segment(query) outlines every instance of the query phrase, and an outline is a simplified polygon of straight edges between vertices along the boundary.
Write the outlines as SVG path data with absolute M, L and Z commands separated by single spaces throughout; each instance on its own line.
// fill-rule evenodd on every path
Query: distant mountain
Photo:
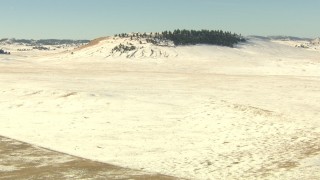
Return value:
M 3 38 L 5 39 L 0 39 L 0 45 L 17 44 L 31 46 L 37 46 L 54 45 L 77 45 L 86 44 L 91 41 L 87 40 L 80 40 L 58 39 L 42 39 L 38 40 L 28 39 L 14 39 Z
M 272 40 L 268 37 L 255 35 L 251 35 L 247 37 L 249 38 L 253 38 L 265 40 Z
M 50 51 L 53 53 L 61 52 L 66 51 L 88 44 L 89 40 L 75 40 L 61 39 L 63 40 L 57 39 L 42 39 L 38 40 L 28 39 L 15 39 L 3 38 L 5 39 L 0 39 L 0 47 L 4 52 L 0 53 L 1 54 L 16 54 L 17 52 L 38 51 L 46 51 L 46 52 Z
M 303 38 L 291 36 L 263 36 L 251 35 L 253 36 L 248 36 L 251 37 L 260 39 L 269 40 L 276 40 L 291 41 L 310 41 L 313 39 L 307 38 Z
M 299 41 L 309 41 L 312 39 L 308 38 L 303 38 L 291 36 L 268 36 L 270 39 L 275 40 L 284 40 Z

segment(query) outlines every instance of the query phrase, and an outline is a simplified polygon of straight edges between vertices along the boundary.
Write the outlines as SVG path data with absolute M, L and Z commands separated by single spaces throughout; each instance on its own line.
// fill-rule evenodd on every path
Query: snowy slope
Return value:
M 172 175 L 183 178 L 200 179 L 320 179 L 320 147 L 320 112 L 320 52 L 292 46 L 286 43 L 260 38 L 250 38 L 247 44 L 242 44 L 234 48 L 204 45 L 171 47 L 160 47 L 124 38 L 107 37 L 98 39 L 85 47 L 73 51 L 52 56 L 33 57 L 11 56 L 0 56 L 0 135 L 6 136 L 59 151 L 82 157 L 136 169 Z M 131 52 L 111 54 L 112 49 L 121 43 L 140 47 L 133 56 Z
M 136 38 L 130 39 L 132 38 L 109 37 L 104 37 L 106 38 L 101 38 L 94 40 L 91 46 L 86 46 L 82 48 L 77 49 L 71 54 L 77 57 L 97 57 L 112 58 L 116 57 L 137 58 L 163 58 L 176 57 L 177 54 L 173 45 L 164 47 L 160 46 L 153 45 L 152 43 L 147 43 L 145 38 Z M 136 49 L 124 52 L 116 51 L 111 50 L 121 44 L 129 47 L 134 46 Z

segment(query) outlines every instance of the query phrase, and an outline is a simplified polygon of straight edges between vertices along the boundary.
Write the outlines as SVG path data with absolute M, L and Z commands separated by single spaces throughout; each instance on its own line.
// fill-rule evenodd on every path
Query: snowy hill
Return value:
M 168 59 L 176 58 L 183 59 L 192 59 L 196 58 L 199 59 L 217 57 L 217 53 L 221 54 L 224 52 L 231 55 L 234 53 L 242 53 L 245 57 L 249 51 L 255 53 L 264 54 L 265 57 L 270 57 L 288 55 L 288 51 L 290 51 L 290 55 L 301 54 L 299 51 L 304 49 L 297 50 L 298 46 L 296 45 L 303 43 L 307 43 L 310 41 L 302 40 L 277 40 L 266 37 L 251 36 L 247 38 L 248 42 L 240 43 L 233 48 L 213 45 L 194 45 L 176 46 L 170 41 L 162 42 L 159 46 L 147 41 L 147 38 L 139 38 L 121 37 L 112 36 L 108 37 L 102 37 L 92 41 L 86 45 L 66 53 L 61 56 L 63 58 L 68 58 L 77 59 L 81 58 L 116 59 Z
M 179 56 L 175 50 L 175 46 L 170 42 L 164 45 L 155 45 L 149 42 L 148 43 L 146 38 L 130 38 L 128 37 L 124 38 L 111 36 L 113 37 L 105 37 L 96 39 L 92 41 L 87 45 L 79 48 L 72 51 L 72 55 L 76 57 L 97 57 L 112 58 L 116 57 L 135 58 L 166 58 Z
M 127 37 L 123 37 L 111 36 L 107 37 L 98 38 L 92 41 L 86 45 L 76 49 L 69 53 L 66 57 L 71 57 L 75 58 L 84 57 L 96 57 L 110 59 L 115 58 L 138 59 L 152 58 L 155 59 L 172 58 L 186 55 L 190 54 L 187 49 L 191 47 L 195 47 L 195 49 L 199 49 L 196 47 L 212 47 L 226 49 L 233 49 L 229 47 L 210 45 L 196 45 L 176 46 L 172 41 L 168 40 L 161 41 L 157 42 L 157 44 L 150 42 L 148 38 L 134 37 L 136 38 Z M 199 53 L 200 57 L 202 52 L 196 52 Z
M 237 34 L 220 30 L 199 30 L 201 31 L 193 30 L 180 30 L 178 29 L 173 31 L 156 32 L 148 33 L 124 33 L 109 37 L 99 38 L 93 41 L 83 48 L 79 48 L 80 51 L 76 50 L 71 53 L 73 56 L 76 52 L 80 56 L 98 56 L 108 58 L 108 57 L 145 58 L 164 58 L 177 57 L 178 55 L 175 48 L 183 46 L 206 45 L 215 45 L 226 47 L 234 47 L 240 43 L 246 42 L 246 39 Z
M 278 37 L 274 38 L 274 37 L 272 38 L 267 38 L 270 40 L 274 42 L 275 42 L 287 45 L 298 48 L 303 48 L 305 49 L 319 51 L 320 49 L 320 38 L 312 39 L 304 38 L 284 37 Z

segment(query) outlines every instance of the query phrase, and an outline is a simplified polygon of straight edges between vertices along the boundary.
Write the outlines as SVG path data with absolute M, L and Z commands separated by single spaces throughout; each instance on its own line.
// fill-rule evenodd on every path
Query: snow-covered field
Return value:
M 0 135 L 6 136 L 55 150 L 78 156 L 131 168 L 171 175 L 182 178 L 205 179 L 320 179 L 320 51 L 293 47 L 285 43 L 251 38 L 247 44 L 240 45 L 236 48 L 212 46 L 156 47 L 147 44 L 128 60 L 125 56 L 107 53 L 121 40 L 105 40 L 93 46 L 68 53 L 40 56 L 0 55 Z

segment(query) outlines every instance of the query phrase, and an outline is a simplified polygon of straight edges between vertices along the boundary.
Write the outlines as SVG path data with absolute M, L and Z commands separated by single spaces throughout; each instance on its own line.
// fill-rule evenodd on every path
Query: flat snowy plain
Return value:
M 69 53 L 42 56 L 38 54 L 25 56 L 12 54 L 11 56 L 0 55 L 0 135 L 16 139 L 43 147 L 77 156 L 130 168 L 176 176 L 180 178 L 201 179 L 320 179 L 320 51 L 292 47 L 285 43 L 251 38 L 248 43 L 232 48 L 213 46 L 162 47 L 158 52 L 165 51 L 168 57 L 145 57 L 128 59 L 124 57 L 103 57 L 107 47 L 114 47 L 117 42 L 109 42 L 103 41 L 91 47 L 77 51 L 73 55 Z

